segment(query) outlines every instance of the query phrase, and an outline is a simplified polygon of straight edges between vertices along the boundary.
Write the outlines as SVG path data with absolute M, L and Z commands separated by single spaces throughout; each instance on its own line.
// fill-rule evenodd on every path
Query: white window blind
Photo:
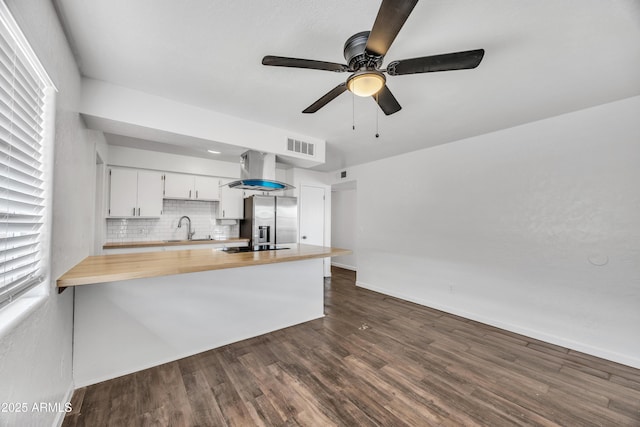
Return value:
M 8 22 L 4 15 L 0 27 L 0 234 L 0 306 L 5 305 L 21 293 L 40 282 L 43 275 L 43 227 L 46 216 L 43 155 L 44 132 L 43 127 L 47 84 L 40 77 L 33 65 L 33 61 L 24 51 L 23 41 L 16 37 L 15 30 L 9 24 L 16 21 Z

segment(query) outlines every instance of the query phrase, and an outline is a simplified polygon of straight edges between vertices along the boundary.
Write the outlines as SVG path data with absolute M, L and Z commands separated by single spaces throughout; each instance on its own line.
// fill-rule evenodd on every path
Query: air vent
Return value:
M 287 151 L 293 152 L 310 156 L 314 156 L 314 144 L 291 138 L 287 138 Z

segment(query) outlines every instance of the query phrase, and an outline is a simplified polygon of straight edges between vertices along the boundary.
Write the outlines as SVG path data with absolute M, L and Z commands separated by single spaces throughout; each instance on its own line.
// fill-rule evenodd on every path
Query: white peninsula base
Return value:
M 74 287 L 75 301 L 73 369 L 75 386 L 82 387 L 195 354 L 231 343 L 318 318 L 323 316 L 323 260 L 319 258 L 288 262 L 121 281 Z

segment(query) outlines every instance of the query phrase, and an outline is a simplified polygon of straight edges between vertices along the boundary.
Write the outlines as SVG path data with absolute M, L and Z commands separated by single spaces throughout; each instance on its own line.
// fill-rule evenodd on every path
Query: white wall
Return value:
M 290 131 L 182 103 L 102 81 L 85 78 L 83 82 L 82 91 L 81 112 L 97 124 L 105 120 L 114 125 L 125 135 L 131 132 L 131 127 L 141 127 L 169 133 L 224 143 L 277 154 L 285 157 L 296 164 L 307 168 L 325 163 L 325 141 L 308 135 L 300 135 Z M 288 137 L 294 138 L 313 143 L 315 147 L 313 158 L 286 150 Z
M 640 137 L 640 97 L 632 98 L 351 168 L 348 175 L 358 183 L 357 231 L 358 285 L 537 338 L 640 368 L 640 341 L 637 334 L 640 321 Z
M 357 193 L 357 189 L 348 189 L 342 190 L 332 191 L 331 238 L 332 246 L 340 248 L 352 250 L 353 254 L 332 258 L 331 264 L 335 266 L 352 270 L 357 270 L 356 236 L 357 224 L 357 205 L 356 201 Z
M 189 174 L 203 175 L 237 179 L 240 177 L 240 158 L 235 162 L 226 162 L 217 160 L 193 157 L 167 153 L 149 151 L 120 146 L 108 145 L 108 164 L 114 166 L 119 166 Z M 287 180 L 287 170 L 277 167 L 276 170 L 276 179 L 283 182 Z
M 78 115 L 80 77 L 73 58 L 50 1 L 5 0 L 59 91 L 56 101 L 53 198 L 52 270 L 49 296 L 15 325 L 3 327 L 0 336 L 0 402 L 62 403 L 67 401 L 73 389 L 72 374 L 72 290 L 59 295 L 55 289 L 55 279 L 72 266 L 89 254 L 93 239 L 92 227 L 94 203 L 93 194 L 95 175 L 95 144 L 104 142 L 101 134 L 86 131 Z M 0 426 L 45 426 L 60 422 L 65 413 L 45 412 L 0 413 Z
M 240 174 L 240 158 L 234 163 L 159 152 L 154 152 L 126 147 L 109 145 L 108 147 L 109 165 L 130 167 L 163 171 L 234 178 L 239 178 Z

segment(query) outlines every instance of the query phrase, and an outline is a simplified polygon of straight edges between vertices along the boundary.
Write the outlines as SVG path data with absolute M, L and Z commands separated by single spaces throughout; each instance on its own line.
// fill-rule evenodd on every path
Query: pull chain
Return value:
M 376 103 L 378 108 L 376 108 L 376 132 L 375 137 L 378 138 L 379 138 L 379 128 L 378 124 L 379 110 L 379 93 L 376 93 Z
M 355 130 L 355 95 L 352 91 L 352 129 Z

